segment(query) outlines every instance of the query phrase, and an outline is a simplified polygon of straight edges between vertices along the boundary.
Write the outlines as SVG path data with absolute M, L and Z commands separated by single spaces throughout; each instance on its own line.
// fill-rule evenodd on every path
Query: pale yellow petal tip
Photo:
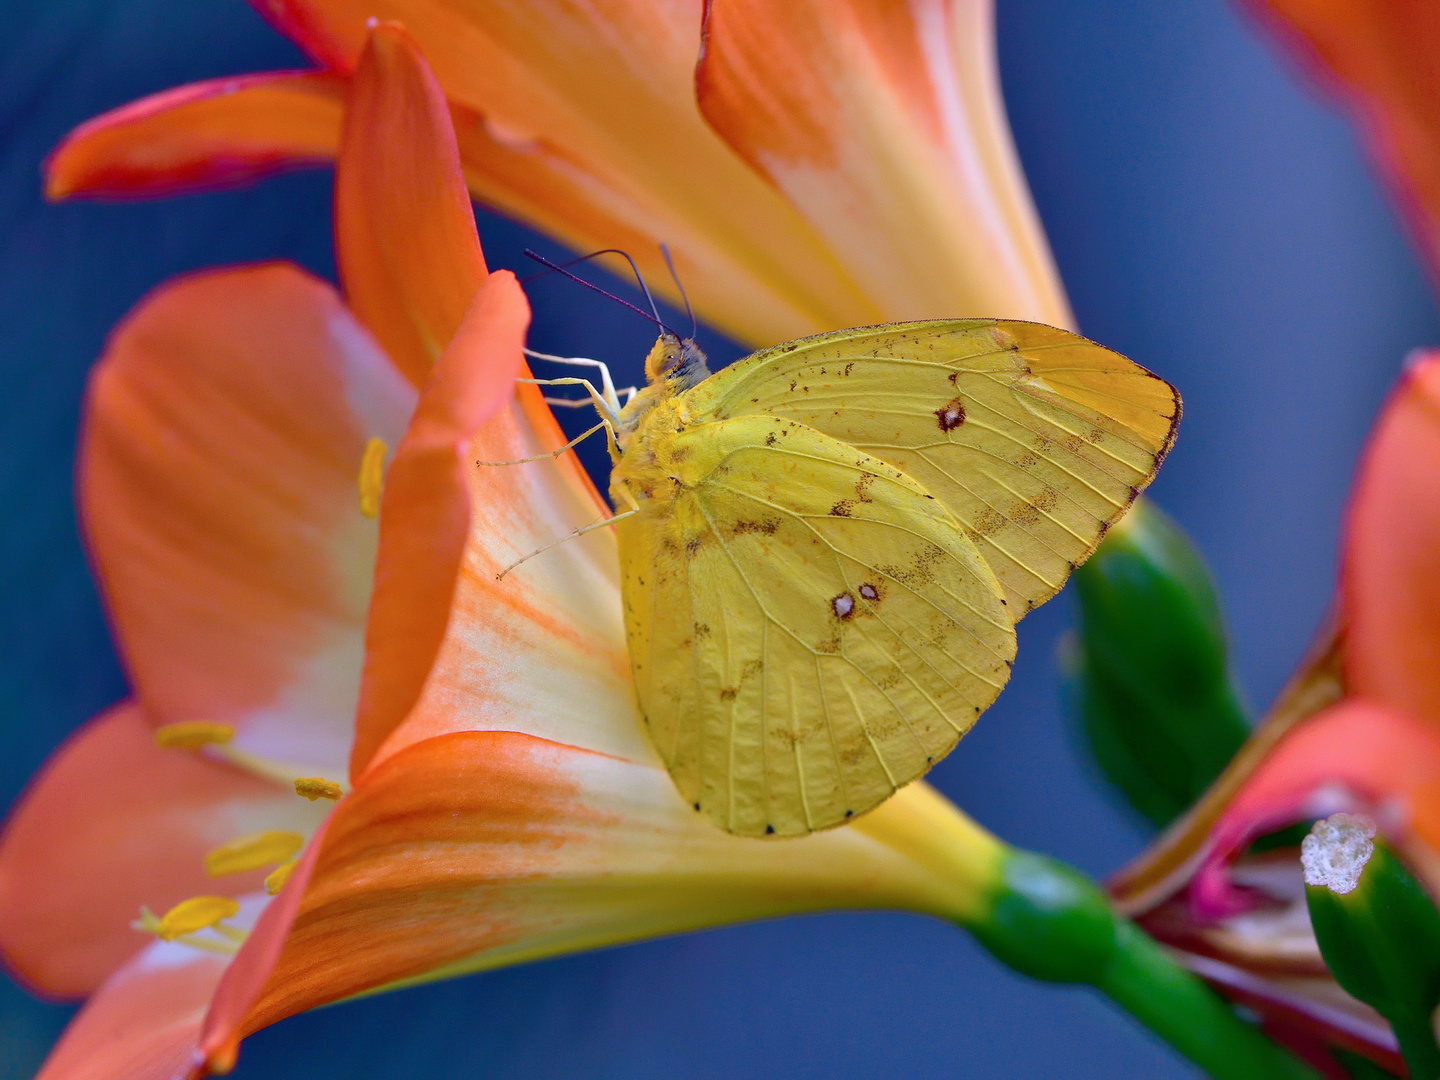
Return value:
M 208 745 L 228 743 L 234 736 L 235 730 L 231 725 L 207 721 L 183 721 L 158 727 L 154 733 L 155 742 L 159 747 L 192 750 L 196 750 Z
M 304 846 L 304 838 L 300 834 L 286 831 L 267 831 L 241 836 L 207 853 L 203 861 L 208 876 L 217 877 L 246 872 L 290 860 Z
M 363 453 L 358 478 L 359 511 L 367 518 L 375 518 L 379 515 L 383 483 L 384 463 L 388 448 L 384 441 L 376 436 L 368 440 Z
M 277 895 L 284 887 L 292 875 L 299 861 L 293 859 L 278 867 L 267 876 L 264 883 L 267 891 L 271 896 Z
M 339 784 L 320 777 L 310 777 L 308 778 L 296 778 L 293 783 L 296 794 L 313 802 L 321 798 L 335 801 L 339 799 L 343 793 Z
M 235 916 L 239 910 L 239 902 L 227 897 L 202 895 L 187 899 L 174 906 L 162 917 L 158 919 L 147 909 L 141 909 L 140 927 L 153 933 L 162 940 L 167 941 L 215 926 L 223 920 Z

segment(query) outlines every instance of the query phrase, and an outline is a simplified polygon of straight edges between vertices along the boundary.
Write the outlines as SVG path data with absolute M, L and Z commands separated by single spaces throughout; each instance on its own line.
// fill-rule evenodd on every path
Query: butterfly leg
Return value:
M 525 348 L 525 353 L 528 357 L 571 366 L 592 367 L 598 369 L 600 376 L 602 389 L 598 394 L 591 388 L 592 396 L 597 397 L 604 401 L 613 414 L 618 414 L 620 406 L 617 393 L 608 367 L 605 363 L 590 358 L 578 357 L 562 357 L 557 355 L 541 353 Z
M 633 516 L 639 512 L 638 508 L 593 523 L 577 530 L 568 535 L 543 546 L 512 563 L 496 574 L 496 581 L 502 579 L 510 572 L 522 564 L 538 555 L 570 540 L 604 527 L 610 526 L 620 520 Z
M 562 446 L 552 451 L 525 458 L 508 461 L 477 461 L 476 466 L 492 466 L 515 465 L 551 459 L 559 456 L 572 448 L 589 436 L 603 428 L 610 432 L 609 422 L 603 418 L 600 422 Z

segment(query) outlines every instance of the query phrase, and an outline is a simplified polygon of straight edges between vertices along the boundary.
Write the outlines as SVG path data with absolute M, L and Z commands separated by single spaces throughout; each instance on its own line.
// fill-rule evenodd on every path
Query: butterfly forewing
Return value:
M 901 469 L 935 495 L 964 527 L 1002 584 L 1014 619 L 1055 593 L 1150 479 L 1173 440 L 1181 404 L 1172 386 L 1116 353 L 1063 330 L 1032 323 L 970 320 L 900 324 L 836 332 L 763 350 L 722 371 L 686 394 L 687 415 L 699 422 L 759 414 L 800 421 Z
M 798 834 L 832 826 L 870 809 L 947 753 L 1004 685 L 1014 653 L 1014 632 L 996 578 L 960 524 L 919 483 L 872 457 L 795 421 L 754 416 L 655 432 L 616 469 L 617 481 L 645 494 L 642 515 L 618 522 L 627 623 L 640 702 L 657 748 L 686 799 L 727 830 L 745 835 Z

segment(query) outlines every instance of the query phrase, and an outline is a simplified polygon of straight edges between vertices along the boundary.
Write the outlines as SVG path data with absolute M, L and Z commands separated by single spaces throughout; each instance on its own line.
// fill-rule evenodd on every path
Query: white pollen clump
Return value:
M 1354 890 L 1374 851 L 1375 825 L 1365 818 L 1347 813 L 1338 813 L 1316 823 L 1301 844 L 1301 860 L 1305 883 L 1312 886 L 1324 886 L 1337 895 L 1345 895 Z

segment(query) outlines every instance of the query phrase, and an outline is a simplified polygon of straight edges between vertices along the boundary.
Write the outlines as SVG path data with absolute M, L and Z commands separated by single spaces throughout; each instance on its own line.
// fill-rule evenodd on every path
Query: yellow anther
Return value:
M 170 909 L 164 916 L 157 920 L 147 911 L 142 910 L 142 923 L 160 938 L 167 941 L 214 926 L 222 920 L 233 916 L 239 912 L 239 904 L 232 898 L 202 895 L 185 900 Z
M 338 784 L 320 777 L 296 778 L 293 783 L 296 794 L 305 798 L 312 802 L 322 798 L 334 801 L 339 799 L 342 794 L 342 789 Z
M 264 883 L 267 891 L 272 896 L 278 894 L 289 880 L 299 860 L 291 860 L 278 867 L 267 876 Z
M 159 747 L 192 750 L 199 749 L 207 745 L 228 743 L 236 732 L 231 725 L 209 721 L 183 721 L 158 727 L 154 733 L 155 742 Z
M 388 448 L 384 440 L 373 436 L 367 443 L 363 452 L 358 478 L 359 505 L 361 513 L 368 518 L 375 518 L 379 515 L 383 482 L 384 462 Z
M 289 860 L 300 850 L 305 840 L 300 834 L 286 831 L 268 831 L 241 836 L 207 853 L 203 862 L 208 876 L 216 877 L 240 873 Z

